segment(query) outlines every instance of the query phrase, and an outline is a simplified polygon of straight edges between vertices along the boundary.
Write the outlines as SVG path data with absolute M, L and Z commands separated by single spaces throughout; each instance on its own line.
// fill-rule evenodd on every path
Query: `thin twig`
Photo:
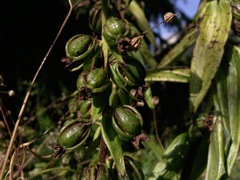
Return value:
M 0 110 L 5 124 L 7 129 L 10 136 L 10 138 L 12 134 L 10 128 L 8 124 L 7 118 L 8 112 L 5 107 L 1 99 L 0 100 Z
M 156 136 L 161 149 L 164 150 L 165 149 L 159 137 L 159 135 L 157 126 L 156 113 L 154 108 L 153 112 L 154 120 L 154 127 Z
M 33 79 L 27 92 L 21 108 L 19 113 L 18 118 L 16 122 L 12 136 L 7 150 L 6 157 L 5 157 L 1 172 L 0 177 L 0 179 L 2 179 L 7 162 L 10 154 L 11 148 L 12 150 L 13 143 L 15 140 L 16 136 L 20 121 L 22 116 L 27 102 L 30 95 L 30 93 L 36 80 L 45 62 L 53 48 L 60 35 L 68 20 L 72 12 L 73 8 L 73 6 L 71 0 L 68 0 L 68 1 L 70 8 L 66 17 L 52 44 L 46 54 L 42 61 L 42 62 L 39 67 Z
M 170 15 L 167 17 L 165 18 L 164 16 L 164 20 L 158 23 L 152 27 L 141 33 L 141 35 L 142 35 L 153 29 L 161 24 L 165 22 L 171 22 L 173 18 L 177 16 L 177 14 L 169 13 Z M 165 16 L 167 14 L 166 12 Z
M 11 159 L 10 163 L 9 174 L 9 179 L 12 180 L 13 178 L 13 169 L 15 161 L 16 151 L 14 151 L 14 152 Z

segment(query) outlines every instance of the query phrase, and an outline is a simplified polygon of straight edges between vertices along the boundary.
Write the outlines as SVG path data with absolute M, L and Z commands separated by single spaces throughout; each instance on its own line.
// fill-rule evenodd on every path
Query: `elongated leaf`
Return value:
M 158 67 L 164 67 L 169 65 L 176 61 L 182 55 L 187 51 L 187 49 L 193 45 L 197 38 L 197 28 L 195 27 L 187 32 L 178 44 L 174 47 L 163 57 L 158 65 Z
M 215 123 L 214 129 L 210 137 L 210 143 L 208 155 L 208 161 L 206 173 L 206 180 L 210 180 L 215 179 L 217 180 L 222 178 L 222 176 L 226 174 L 225 163 L 224 165 L 225 160 L 224 155 L 224 145 L 223 141 L 224 137 L 223 130 L 223 124 L 216 122 L 216 121 L 220 120 L 215 117 Z M 215 102 L 218 101 L 217 97 L 216 99 L 215 97 Z
M 229 175 L 230 173 L 237 154 L 240 143 L 240 90 L 239 92 L 240 86 L 240 48 L 235 46 L 233 49 L 231 59 L 229 70 L 228 83 L 229 105 L 229 124 L 231 137 L 232 141 L 232 145 L 230 147 L 228 154 L 227 160 L 228 170 Z
M 143 58 L 147 64 L 148 64 L 150 68 L 152 68 L 156 67 L 157 63 L 153 56 L 149 50 L 149 49 L 145 41 L 142 41 L 142 44 L 140 48 L 139 49 L 140 52 L 143 57 Z
M 219 100 L 214 102 L 217 109 L 219 109 L 221 115 L 223 119 L 223 121 L 222 121 L 224 125 L 225 131 L 228 133 L 226 134 L 230 134 L 230 127 L 228 117 L 229 117 L 228 106 L 228 86 L 227 81 L 228 66 L 228 62 L 225 62 L 227 63 L 223 65 L 227 67 L 227 68 L 223 69 L 224 68 L 219 69 L 219 71 L 216 76 L 217 86 L 217 96 Z
M 190 91 L 190 110 L 195 112 L 205 96 L 210 86 L 212 80 L 218 68 L 221 61 L 224 50 L 224 46 L 226 42 L 230 28 L 231 22 L 231 12 L 230 1 L 224 0 L 215 0 L 213 1 L 208 1 L 205 7 L 204 13 L 202 17 L 202 21 L 200 22 L 199 33 L 194 50 L 193 55 L 191 66 Z
M 143 10 L 138 4 L 135 0 L 132 0 L 128 8 L 128 9 L 132 14 L 135 18 L 138 25 L 141 29 L 143 31 L 144 31 L 150 28 L 148 21 Z M 152 31 L 148 31 L 146 34 L 146 36 L 150 42 L 155 48 L 156 45 L 155 38 L 153 33 Z
M 239 93 L 240 85 L 240 48 L 235 46 L 231 49 L 229 49 L 229 54 L 230 60 L 229 67 L 224 64 L 220 70 L 216 77 L 217 81 L 217 95 L 218 101 L 215 102 L 215 107 L 219 110 L 220 114 L 220 118 L 221 118 L 224 126 L 228 136 L 224 138 L 228 140 L 225 150 L 227 165 L 227 172 L 229 176 L 232 168 L 238 152 L 240 141 L 240 91 Z
M 154 110 L 155 109 L 155 105 L 153 104 L 153 100 L 152 91 L 151 87 L 148 87 L 144 92 L 144 98 L 148 106 L 151 110 Z
M 150 178 L 151 180 L 156 179 L 167 179 L 171 180 L 176 179 L 180 179 L 180 175 L 182 167 L 184 166 L 185 158 L 187 152 L 189 147 L 189 143 L 188 134 L 186 133 L 182 133 L 175 138 L 166 150 L 163 155 L 162 159 L 156 165 L 153 171 L 153 175 L 155 176 Z
M 102 136 L 112 156 L 118 170 L 121 175 L 124 176 L 125 174 L 125 167 L 123 155 L 122 148 L 120 143 L 119 138 L 117 134 L 114 130 L 112 126 L 111 117 L 109 116 L 104 116 L 102 120 L 102 129 L 101 127 Z
M 190 76 L 190 70 L 186 68 L 182 69 L 178 68 L 179 69 L 165 68 L 159 68 L 150 70 L 147 71 L 147 75 L 145 79 L 145 81 L 164 81 L 175 82 L 188 83 Z
M 149 136 L 148 135 L 149 141 L 150 142 L 142 142 L 142 144 L 153 152 L 155 158 L 160 161 L 162 158 L 162 156 L 164 152 L 164 150 L 160 148 L 159 144 L 155 142 L 157 141 L 153 138 L 155 137 Z

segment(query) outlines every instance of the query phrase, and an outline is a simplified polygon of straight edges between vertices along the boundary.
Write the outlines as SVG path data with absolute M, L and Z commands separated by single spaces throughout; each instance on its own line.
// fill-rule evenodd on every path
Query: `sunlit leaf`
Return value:
M 224 46 L 226 42 L 229 33 L 231 22 L 231 11 L 230 2 L 225 0 L 221 0 L 219 1 L 216 0 L 212 1 L 208 1 L 205 7 L 204 13 L 201 20 L 196 43 L 194 50 L 193 55 L 191 66 L 190 91 L 190 110 L 195 112 L 205 96 L 208 90 L 218 68 L 221 61 L 224 50 Z
M 149 179 L 179 179 L 180 177 L 181 169 L 183 168 L 185 161 L 185 157 L 189 147 L 189 142 L 188 135 L 187 133 L 183 133 L 179 135 L 171 142 L 171 143 L 164 153 L 161 160 L 156 165 L 154 169 L 153 170 L 153 174 L 155 176 Z
M 226 171 L 224 161 L 224 145 L 223 138 L 224 140 L 223 128 L 223 124 L 219 123 L 221 122 L 215 122 L 218 121 L 216 116 L 214 119 L 215 123 L 213 131 L 210 137 L 210 142 L 208 156 L 208 161 L 206 173 L 206 180 L 219 179 L 221 179 L 224 174 L 225 176 Z
M 164 81 L 175 82 L 188 83 L 190 75 L 190 70 L 186 68 L 175 68 L 177 69 L 169 68 L 158 68 L 156 69 L 150 69 L 147 71 L 147 75 L 145 79 L 145 81 Z
M 151 87 L 148 87 L 144 92 L 144 98 L 149 108 L 153 110 L 155 109 L 155 105 L 153 103 L 153 99 Z

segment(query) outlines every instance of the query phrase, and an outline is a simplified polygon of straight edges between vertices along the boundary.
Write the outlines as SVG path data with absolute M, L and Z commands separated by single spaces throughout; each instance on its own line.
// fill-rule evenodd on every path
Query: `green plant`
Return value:
M 239 29 L 237 22 L 239 18 L 238 6 L 240 2 L 236 0 L 231 1 L 223 0 L 201 1 L 197 12 L 190 27 L 173 47 L 159 58 L 151 54 L 149 46 L 156 47 L 155 38 L 140 2 L 135 0 L 121 1 L 100 0 L 91 2 L 88 23 L 91 30 L 91 35 L 80 34 L 70 37 L 65 46 L 65 56 L 62 61 L 68 71 L 79 74 L 75 84 L 75 90 L 67 100 L 66 112 L 58 122 L 58 127 L 49 129 L 37 138 L 22 144 L 12 153 L 11 163 L 7 166 L 7 162 L 26 102 L 36 78 L 31 83 L 15 126 L 3 168 L 1 172 L 1 178 L 5 172 L 5 166 L 9 167 L 10 179 L 14 177 L 14 162 L 19 154 L 24 156 L 25 148 L 37 157 L 43 157 L 31 150 L 30 145 L 34 145 L 41 136 L 47 134 L 54 140 L 48 150 L 51 154 L 50 161 L 37 160 L 31 171 L 25 173 L 25 177 L 43 179 L 51 176 L 64 179 L 198 179 L 201 175 L 206 179 L 228 179 L 234 175 L 234 170 L 240 142 L 240 121 L 239 116 L 240 96 L 239 92 L 240 84 L 240 52 L 238 36 Z M 190 89 L 184 88 L 188 95 L 185 99 L 190 104 L 184 110 L 181 117 L 173 117 L 181 123 L 172 122 L 173 126 L 169 127 L 162 122 L 158 123 L 159 114 L 166 104 L 161 102 L 161 94 L 157 91 L 162 82 L 165 86 L 169 82 L 176 84 L 188 84 Z M 166 13 L 163 22 L 158 23 L 155 27 L 163 23 L 172 23 L 178 16 L 172 13 Z M 75 5 L 69 0 L 70 10 L 66 20 L 68 19 Z M 168 127 L 170 133 L 165 132 Z M 38 146 L 45 145 L 39 142 Z M 175 131 L 174 127 L 180 128 Z

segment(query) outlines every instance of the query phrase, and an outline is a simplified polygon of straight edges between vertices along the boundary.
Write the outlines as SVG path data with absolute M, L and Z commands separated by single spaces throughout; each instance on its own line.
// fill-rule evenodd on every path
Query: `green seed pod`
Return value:
M 70 119 L 80 118 L 87 119 L 91 117 L 92 100 L 91 98 L 87 100 L 84 101 L 82 100 L 78 97 L 75 97 L 69 100 L 68 107 L 70 115 L 67 117 Z
M 76 149 L 83 145 L 84 143 L 87 139 L 90 133 L 90 127 L 91 123 L 86 121 L 90 121 L 88 120 L 72 120 L 68 122 L 60 131 L 59 137 L 58 137 L 60 145 L 66 150 L 70 150 L 71 151 Z
M 105 70 L 101 68 L 97 68 L 89 72 L 85 72 L 81 73 L 77 81 L 77 87 L 81 92 L 83 88 L 84 89 L 90 89 L 88 90 L 92 92 L 90 93 L 98 93 L 102 92 L 109 87 L 110 84 L 111 86 L 111 83 L 108 77 L 106 70 Z
M 108 81 L 108 79 L 107 75 L 106 70 L 105 70 L 101 68 L 97 68 L 93 70 L 92 70 L 88 75 L 86 79 L 86 82 L 89 87 L 94 88 L 98 88 L 102 86 L 104 84 L 105 84 L 106 81 Z
M 143 120 L 141 115 L 136 109 L 131 106 L 127 105 L 123 105 L 125 106 L 117 107 L 115 110 L 112 116 L 112 123 L 115 130 L 118 134 L 124 138 L 129 139 L 131 139 L 141 133 L 141 129 L 143 125 Z
M 110 46 L 114 46 L 117 45 L 117 40 L 122 37 L 127 36 L 130 30 L 129 27 L 128 21 L 125 19 L 122 20 L 118 18 L 114 17 L 109 17 L 111 18 L 108 18 L 104 27 L 103 35 L 106 40 Z
M 100 1 L 99 1 L 94 5 L 95 6 L 91 8 L 89 12 L 89 26 L 91 30 L 99 34 L 103 33 L 102 32 L 102 9 L 101 5 L 102 6 Z
M 96 39 L 88 35 L 82 34 L 78 34 L 80 35 L 76 35 L 69 39 L 67 43 L 66 42 L 65 50 L 67 57 L 72 59 L 74 63 L 74 61 L 76 61 L 84 63 L 86 60 L 90 60 L 94 55 L 98 53 L 99 49 L 98 46 L 99 44 Z
M 116 168 L 116 166 L 114 163 L 113 169 L 113 173 L 114 179 L 123 180 L 121 179 L 130 180 L 144 180 L 144 175 L 141 167 L 140 166 L 134 159 L 127 155 L 124 155 L 124 162 L 126 169 L 126 174 L 123 176 L 121 176 L 118 172 Z
M 137 51 L 141 47 L 144 35 L 142 35 L 139 31 L 133 24 L 129 23 L 130 31 L 130 32 L 127 37 L 125 36 L 118 39 L 118 45 L 117 47 L 119 54 L 123 54 L 127 52 L 133 51 Z
M 91 116 L 92 101 L 91 97 L 90 99 L 83 101 L 81 103 L 79 111 L 82 119 L 83 117 L 84 119 L 86 118 L 90 118 Z
M 136 161 L 129 156 L 125 155 L 124 156 L 124 160 L 126 168 L 126 179 L 129 180 L 142 180 L 144 179 L 144 175 L 141 168 Z
M 146 70 L 142 64 L 137 60 L 132 57 L 128 56 L 124 56 L 123 59 L 126 62 L 124 63 L 117 61 L 113 61 L 110 65 L 111 73 L 111 77 L 113 81 L 119 88 L 123 88 L 123 87 L 129 90 L 133 88 L 137 88 L 142 85 L 144 84 L 144 80 L 146 76 Z

